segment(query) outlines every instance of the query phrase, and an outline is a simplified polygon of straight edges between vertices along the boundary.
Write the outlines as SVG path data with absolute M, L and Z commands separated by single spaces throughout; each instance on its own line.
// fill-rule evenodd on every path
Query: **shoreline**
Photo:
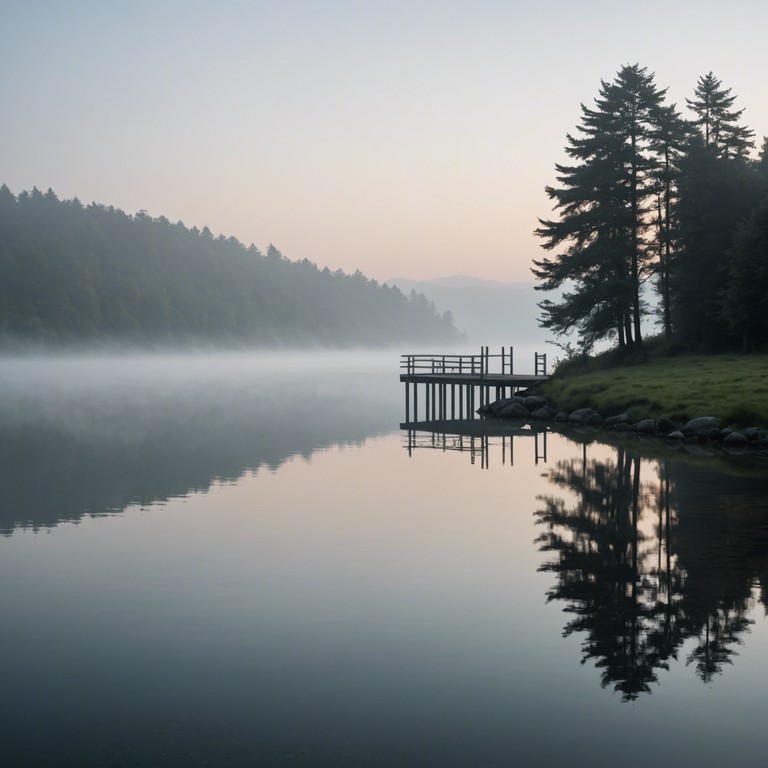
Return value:
M 606 418 L 626 413 L 636 422 L 646 419 L 666 419 L 680 426 L 695 417 L 706 415 L 720 418 L 722 426 L 741 431 L 750 427 L 768 430 L 768 354 L 664 355 L 663 346 L 655 348 L 651 345 L 642 356 L 618 360 L 615 352 L 584 360 L 567 361 L 558 367 L 550 380 L 537 390 L 560 410 L 569 413 L 580 408 L 591 408 Z

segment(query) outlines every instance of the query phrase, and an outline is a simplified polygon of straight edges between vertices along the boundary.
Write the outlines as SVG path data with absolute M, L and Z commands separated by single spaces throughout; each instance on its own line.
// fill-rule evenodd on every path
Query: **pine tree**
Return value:
M 574 286 L 558 303 L 546 300 L 539 305 L 543 311 L 542 326 L 561 334 L 578 329 L 586 348 L 603 338 L 617 336 L 620 348 L 641 344 L 641 282 L 648 258 L 648 251 L 644 236 L 647 225 L 648 203 L 652 188 L 649 172 L 653 166 L 651 148 L 654 117 L 661 107 L 665 92 L 657 89 L 652 75 L 638 65 L 628 65 L 621 68 L 612 83 L 602 82 L 594 108 L 582 107 L 582 120 L 576 136 L 567 135 L 566 154 L 575 161 L 573 165 L 556 165 L 560 187 L 547 187 L 546 191 L 560 215 L 558 220 L 540 220 L 535 233 L 544 240 L 543 249 L 550 251 L 565 245 L 565 250 L 553 256 L 534 261 L 533 273 L 542 282 L 536 289 L 551 290 L 566 285 Z
M 691 122 L 700 129 L 705 146 L 713 146 L 718 153 L 726 157 L 747 157 L 750 148 L 754 147 L 754 131 L 737 123 L 745 109 L 732 110 L 736 96 L 731 94 L 731 88 L 722 88 L 722 82 L 710 72 L 707 75 L 700 77 L 694 90 L 694 99 L 685 99 L 688 106 L 697 117 Z
M 743 350 L 747 352 L 768 342 L 768 194 L 762 203 L 753 213 L 749 219 L 740 223 L 734 237 L 733 245 L 728 254 L 729 279 L 723 302 L 723 317 L 735 337 L 741 339 Z
M 661 298 L 662 321 L 665 337 L 670 338 L 672 334 L 671 303 L 671 273 L 678 231 L 676 206 L 678 198 L 679 162 L 691 125 L 683 120 L 676 108 L 675 104 L 660 107 L 655 114 L 652 135 L 653 148 L 656 158 L 656 166 L 653 172 L 653 184 L 655 201 L 655 237 L 657 288 Z
M 759 182 L 761 189 L 764 193 L 768 194 L 768 137 L 764 137 L 761 152 L 757 164 L 757 170 Z
M 707 351 L 727 348 L 733 342 L 728 326 L 722 319 L 723 293 L 729 278 L 728 251 L 733 241 L 733 234 L 741 220 L 748 217 L 760 201 L 758 179 L 752 163 L 738 158 L 727 158 L 712 144 L 705 146 L 703 137 L 694 134 L 680 163 L 678 215 L 679 219 L 679 250 L 676 256 L 671 277 L 673 323 L 680 340 L 691 349 Z

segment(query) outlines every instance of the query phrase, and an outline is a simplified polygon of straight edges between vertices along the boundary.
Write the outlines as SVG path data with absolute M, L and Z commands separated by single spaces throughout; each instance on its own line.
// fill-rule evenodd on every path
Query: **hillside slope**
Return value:
M 14 194 L 6 186 L 0 187 L 0 339 L 6 344 L 31 342 L 52 345 L 114 341 L 136 344 L 212 343 L 263 346 L 314 346 L 385 345 L 430 341 L 451 342 L 460 338 L 449 315 L 439 315 L 425 297 L 380 285 L 358 272 L 352 275 L 320 269 L 311 261 L 290 262 L 272 245 L 265 256 L 254 246 L 246 247 L 234 238 L 215 237 L 205 227 L 202 231 L 141 213 L 131 216 L 117 209 L 95 204 L 84 206 L 77 200 L 60 201 L 52 191 Z

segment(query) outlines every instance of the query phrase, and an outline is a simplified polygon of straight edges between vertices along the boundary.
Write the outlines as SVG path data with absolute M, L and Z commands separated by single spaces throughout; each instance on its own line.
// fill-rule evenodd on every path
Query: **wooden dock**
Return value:
M 477 408 L 487 403 L 548 380 L 546 354 L 535 353 L 533 374 L 514 373 L 513 347 L 502 347 L 500 354 L 490 354 L 489 347 L 484 346 L 478 354 L 459 355 L 453 354 L 401 354 L 401 368 L 400 381 L 405 384 L 405 422 L 419 422 L 419 385 L 424 385 L 425 418 L 429 421 L 456 419 L 473 419 Z M 411 419 L 411 401 L 413 405 L 413 419 Z

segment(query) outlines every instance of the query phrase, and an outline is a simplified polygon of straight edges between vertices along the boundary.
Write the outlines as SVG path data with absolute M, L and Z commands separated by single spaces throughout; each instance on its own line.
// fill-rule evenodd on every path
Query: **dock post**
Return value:
M 426 415 L 427 420 L 434 420 L 434 398 L 435 394 L 434 387 L 434 383 L 428 383 L 427 387 L 430 399 Z
M 406 381 L 405 392 L 405 419 L 406 423 L 410 422 L 410 384 Z
M 441 419 L 445 421 L 446 415 L 446 406 L 447 386 L 444 382 L 441 385 L 441 398 L 440 396 L 441 404 Z

